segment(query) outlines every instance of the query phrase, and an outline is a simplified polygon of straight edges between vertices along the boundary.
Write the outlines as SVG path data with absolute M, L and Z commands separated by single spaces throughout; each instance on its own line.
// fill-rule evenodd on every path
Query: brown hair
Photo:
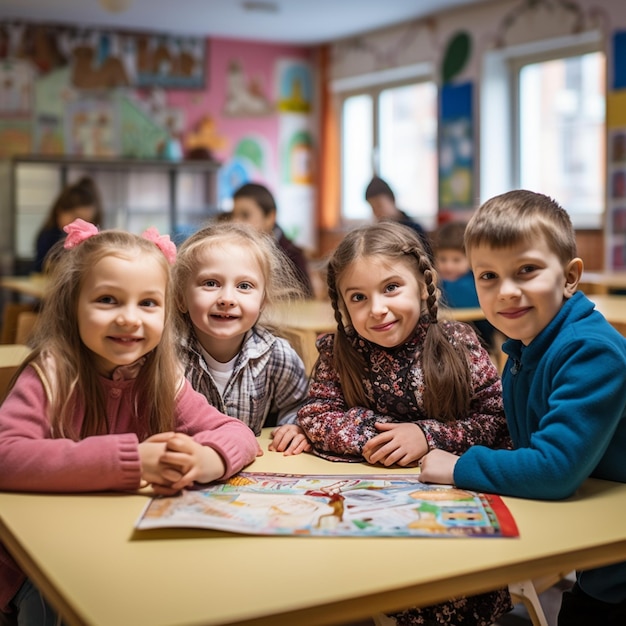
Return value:
M 230 243 L 244 247 L 251 252 L 260 267 L 265 280 L 264 304 L 259 320 L 261 325 L 274 330 L 279 321 L 272 319 L 274 305 L 280 302 L 299 299 L 303 297 L 301 284 L 295 274 L 293 265 L 271 236 L 256 230 L 248 224 L 224 221 L 212 223 L 192 235 L 180 245 L 174 270 L 174 295 L 179 315 L 179 322 L 185 327 L 190 328 L 191 322 L 186 311 L 185 290 L 193 274 L 197 269 L 200 255 L 208 248 L 225 243 Z
M 14 378 L 31 362 L 44 375 L 46 387 L 52 391 L 49 412 L 53 435 L 77 440 L 92 435 L 107 434 L 108 428 L 104 395 L 93 361 L 93 356 L 81 340 L 78 323 L 78 302 L 86 273 L 102 259 L 109 256 L 136 260 L 140 264 L 142 258 L 151 257 L 161 266 L 166 277 L 165 325 L 160 342 L 146 357 L 145 364 L 141 367 L 134 389 L 134 404 L 136 415 L 147 415 L 143 437 L 173 429 L 175 416 L 175 399 L 183 371 L 176 356 L 176 339 L 171 320 L 171 284 L 169 263 L 156 245 L 147 239 L 123 231 L 107 230 L 90 237 L 72 249 L 64 250 L 58 256 L 52 271 L 32 341 L 33 350 Z M 72 430 L 72 418 L 77 407 L 82 407 L 85 415 L 81 432 L 77 433 Z
M 442 250 L 456 250 L 464 252 L 464 234 L 466 227 L 466 222 L 458 221 L 454 221 L 444 224 L 439 227 L 434 235 L 433 244 L 433 248 L 435 252 Z
M 339 244 L 328 263 L 327 276 L 328 290 L 337 323 L 334 346 L 334 364 L 340 379 L 345 399 L 350 406 L 369 406 L 363 387 L 363 374 L 364 364 L 361 356 L 354 348 L 348 336 L 352 327 L 345 303 L 337 286 L 351 265 L 361 259 L 373 256 L 386 257 L 391 263 L 400 262 L 405 263 L 413 269 L 420 284 L 425 284 L 428 296 L 425 303 L 419 302 L 416 306 L 424 306 L 430 318 L 422 353 L 424 376 L 424 405 L 429 417 L 449 421 L 467 413 L 471 402 L 472 388 L 468 349 L 464 344 L 452 343 L 442 323 L 437 323 L 439 291 L 436 286 L 436 274 L 417 234 L 409 227 L 393 222 L 381 222 L 352 230 Z
M 60 214 L 69 211 L 82 207 L 91 206 L 95 209 L 93 224 L 100 225 L 102 221 L 102 208 L 100 196 L 94 180 L 90 177 L 84 176 L 75 183 L 67 186 L 61 191 L 55 200 L 45 221 L 40 231 L 50 230 L 58 227 L 58 219 Z
M 556 201 L 546 195 L 526 190 L 513 190 L 494 197 L 488 200 L 479 207 L 470 220 L 466 228 L 464 242 L 469 258 L 473 248 L 483 245 L 495 248 L 505 248 L 522 242 L 531 241 L 537 237 L 543 237 L 552 251 L 556 254 L 564 265 L 577 256 L 575 232 L 568 214 Z
M 240 198 L 251 198 L 260 208 L 265 216 L 275 214 L 277 211 L 275 200 L 269 189 L 262 185 L 257 183 L 246 183 L 235 191 L 233 195 L 233 200 Z
M 388 197 L 393 201 L 395 201 L 395 196 L 391 188 L 386 181 L 379 177 L 374 176 L 366 188 L 365 193 L 365 199 L 367 200 L 373 197 L 380 195 L 384 195 Z

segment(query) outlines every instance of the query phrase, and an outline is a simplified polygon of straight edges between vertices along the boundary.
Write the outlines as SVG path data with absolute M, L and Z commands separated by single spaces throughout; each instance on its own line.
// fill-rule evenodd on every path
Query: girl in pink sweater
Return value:
M 175 333 L 172 322 L 170 267 L 177 251 L 170 239 L 149 228 L 142 237 L 119 231 L 98 231 L 96 227 L 79 219 L 64 228 L 68 234 L 51 276 L 50 290 L 44 300 L 32 352 L 17 374 L 12 388 L 0 409 L 0 490 L 62 492 L 135 490 L 149 484 L 157 494 L 170 495 L 196 483 L 206 483 L 233 475 L 255 459 L 258 448 L 253 432 L 240 421 L 220 413 L 186 381 L 176 356 Z M 18 624 L 53 624 L 57 618 L 0 544 L 0 611 L 17 613 Z

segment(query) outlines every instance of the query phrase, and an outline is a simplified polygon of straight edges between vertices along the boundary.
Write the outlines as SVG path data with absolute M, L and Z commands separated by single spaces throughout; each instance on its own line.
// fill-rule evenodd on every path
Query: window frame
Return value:
M 331 91 L 333 95 L 337 112 L 339 137 L 343 137 L 343 112 L 345 101 L 353 96 L 368 95 L 372 100 L 372 137 L 371 160 L 372 174 L 379 172 L 380 146 L 380 96 L 385 90 L 431 82 L 439 90 L 431 63 L 419 63 L 413 65 L 389 69 L 351 77 L 335 79 L 331 83 Z M 339 161 L 340 173 L 339 179 L 340 183 L 339 222 L 343 228 L 349 228 L 370 222 L 372 218 L 349 218 L 345 216 L 343 200 L 344 196 L 343 183 L 344 176 L 345 146 L 342 140 L 340 147 Z M 434 219 L 435 225 L 437 220 L 436 213 Z
M 481 203 L 491 197 L 520 186 L 520 112 L 519 75 L 522 67 L 534 63 L 551 61 L 596 52 L 606 53 L 600 31 L 595 30 L 573 35 L 553 38 L 486 52 L 482 64 L 482 74 L 480 78 L 479 164 L 480 198 Z M 606 205 L 605 200 L 602 210 L 597 216 L 597 223 L 592 224 L 587 220 L 581 221 L 579 215 L 571 215 L 575 229 L 603 230 Z M 604 201 L 606 198 L 606 176 L 604 182 Z

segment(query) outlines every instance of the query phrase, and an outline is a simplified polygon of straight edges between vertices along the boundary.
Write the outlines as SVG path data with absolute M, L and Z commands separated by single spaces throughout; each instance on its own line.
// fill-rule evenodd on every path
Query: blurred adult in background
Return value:
M 65 187 L 59 194 L 52 205 L 46 219 L 37 235 L 36 242 L 36 252 L 34 272 L 44 272 L 46 258 L 49 252 L 57 242 L 65 238 L 66 234 L 62 228 L 79 218 L 96 225 L 101 225 L 102 219 L 102 208 L 100 196 L 97 186 L 91 177 L 85 176 L 74 183 Z
M 395 196 L 392 190 L 386 181 L 375 175 L 368 185 L 365 192 L 365 199 L 370 204 L 373 213 L 377 221 L 388 220 L 396 221 L 410 227 L 417 232 L 426 252 L 432 260 L 432 250 L 428 235 L 420 223 L 414 220 L 407 214 L 396 206 Z
M 256 183 L 246 183 L 234 192 L 233 198 L 232 221 L 248 223 L 258 230 L 273 236 L 277 244 L 294 264 L 297 276 L 307 297 L 313 297 L 314 293 L 307 260 L 302 249 L 292 242 L 285 234 L 276 221 L 277 207 L 273 196 L 266 186 Z

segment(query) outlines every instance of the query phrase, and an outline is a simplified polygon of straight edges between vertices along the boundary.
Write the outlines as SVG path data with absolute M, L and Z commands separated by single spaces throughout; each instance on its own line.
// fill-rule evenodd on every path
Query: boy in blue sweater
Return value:
M 435 449 L 422 458 L 422 481 L 453 484 L 463 488 L 533 499 L 561 499 L 572 495 L 588 476 L 626 483 L 626 338 L 619 334 L 577 288 L 584 262 L 576 256 L 575 234 L 568 215 L 555 201 L 543 195 L 523 190 L 514 190 L 488 200 L 476 212 L 466 227 L 465 246 L 475 277 L 480 304 L 488 320 L 508 338 L 502 347 L 508 358 L 502 377 L 504 406 L 514 450 L 495 450 L 475 445 L 460 457 Z M 613 565 L 579 572 L 573 589 L 564 594 L 558 622 L 559 626 L 626 625 L 626 562 Z

